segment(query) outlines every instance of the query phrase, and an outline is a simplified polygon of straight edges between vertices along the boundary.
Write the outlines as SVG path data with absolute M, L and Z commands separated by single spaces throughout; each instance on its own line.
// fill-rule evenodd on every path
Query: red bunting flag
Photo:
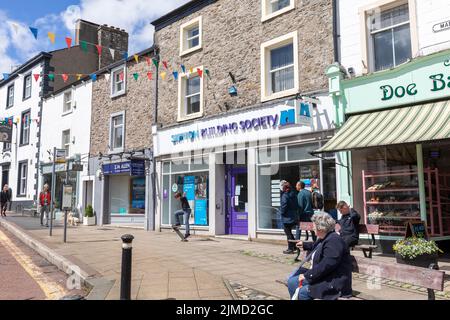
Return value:
M 152 72 L 148 72 L 147 75 L 148 79 L 151 80 L 152 80 L 153 76 Z
M 70 37 L 66 37 L 65 39 L 67 44 L 67 47 L 70 48 L 71 48 L 72 40 Z
M 98 53 L 99 57 L 102 53 L 102 46 L 98 45 L 96 45 L 96 46 Z
M 165 67 L 168 71 L 168 65 L 167 61 L 163 61 L 164 68 Z
M 67 74 L 63 74 L 61 75 L 64 82 L 65 83 L 66 83 L 69 77 Z
M 151 66 L 151 59 L 148 57 L 146 57 L 146 59 L 148 66 Z
M 199 77 L 202 78 L 203 74 L 203 71 L 199 68 L 197 68 L 197 72 Z
M 40 76 L 40 74 L 34 74 L 35 81 L 37 82 L 39 80 Z

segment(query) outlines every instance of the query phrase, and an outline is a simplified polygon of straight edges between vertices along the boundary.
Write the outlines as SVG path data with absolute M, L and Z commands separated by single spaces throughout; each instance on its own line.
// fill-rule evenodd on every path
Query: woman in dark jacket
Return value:
M 288 287 L 291 298 L 294 294 L 296 289 L 300 287 L 298 299 L 303 300 L 321 299 L 324 300 L 335 300 L 340 297 L 350 297 L 352 294 L 352 262 L 348 246 L 340 236 L 334 231 L 335 227 L 335 220 L 328 214 L 323 212 L 313 215 L 312 220 L 318 239 L 315 243 L 304 243 L 300 241 L 296 246 L 301 247 L 308 252 L 312 263 L 311 269 L 300 268 L 288 279 Z
M 296 240 L 292 232 L 292 228 L 298 224 L 298 210 L 297 197 L 295 193 L 291 188 L 290 184 L 286 181 L 281 181 L 281 189 L 282 191 L 280 205 L 280 213 L 282 221 L 284 227 L 284 231 L 287 237 L 288 243 L 288 249 L 283 252 L 285 254 L 293 254 L 295 251 L 295 242 L 289 242 L 289 240 Z

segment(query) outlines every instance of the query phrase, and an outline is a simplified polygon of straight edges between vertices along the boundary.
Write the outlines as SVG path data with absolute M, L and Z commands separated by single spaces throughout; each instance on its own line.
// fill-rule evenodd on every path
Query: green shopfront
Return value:
M 339 64 L 331 65 L 327 70 L 330 87 L 330 93 L 335 106 L 338 129 L 336 134 L 318 153 L 335 153 L 339 169 L 338 194 L 339 200 L 347 200 L 363 217 L 365 224 L 380 224 L 380 239 L 394 240 L 404 236 L 406 221 L 421 220 L 426 222 L 430 236 L 436 240 L 450 239 L 450 51 L 444 51 L 433 55 L 419 58 L 393 69 L 346 80 L 342 68 Z

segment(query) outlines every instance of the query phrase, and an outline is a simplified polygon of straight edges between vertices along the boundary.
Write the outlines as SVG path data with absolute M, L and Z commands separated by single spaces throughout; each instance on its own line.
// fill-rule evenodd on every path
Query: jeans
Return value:
M 6 212 L 8 208 L 8 202 L 4 203 L 1 203 L 1 213 L 2 215 L 6 215 Z
M 186 234 L 190 234 L 190 229 L 189 220 L 191 212 L 191 209 L 187 209 L 186 211 L 182 210 L 176 211 L 175 214 L 176 224 L 179 225 L 181 224 L 180 220 L 180 216 L 184 216 L 184 220 L 186 232 Z
M 288 279 L 288 288 L 291 299 L 299 285 L 299 275 L 301 274 L 301 270 L 298 270 L 297 272 Z M 303 281 L 303 285 L 299 292 L 298 300 L 313 300 L 313 298 L 309 296 L 309 284 L 305 278 Z
M 44 215 L 45 214 L 46 223 L 48 226 L 49 218 L 49 206 L 47 205 L 42 205 L 40 209 L 40 221 L 41 225 L 43 225 L 43 221 Z
M 296 246 L 295 243 L 289 242 L 289 240 L 295 240 L 294 236 L 292 233 L 292 229 L 294 226 L 295 225 L 299 225 L 294 223 L 292 224 L 283 224 L 284 231 L 287 237 L 288 243 L 288 250 L 292 250 L 294 251 L 296 250 Z

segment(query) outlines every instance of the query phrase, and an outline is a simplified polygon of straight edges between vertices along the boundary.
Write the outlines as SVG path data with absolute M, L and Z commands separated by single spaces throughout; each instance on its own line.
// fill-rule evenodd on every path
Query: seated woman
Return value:
M 350 255 L 349 249 L 344 241 L 335 231 L 335 220 L 328 214 L 323 211 L 312 216 L 312 220 L 316 234 L 318 238 L 316 243 L 300 241 L 297 246 L 309 252 L 309 258 L 311 262 L 311 270 L 301 267 L 289 278 L 288 283 L 289 294 L 292 298 L 300 283 L 302 283 L 298 297 L 299 300 L 311 300 L 316 299 L 331 300 L 335 300 L 340 297 L 352 297 L 352 261 Z

